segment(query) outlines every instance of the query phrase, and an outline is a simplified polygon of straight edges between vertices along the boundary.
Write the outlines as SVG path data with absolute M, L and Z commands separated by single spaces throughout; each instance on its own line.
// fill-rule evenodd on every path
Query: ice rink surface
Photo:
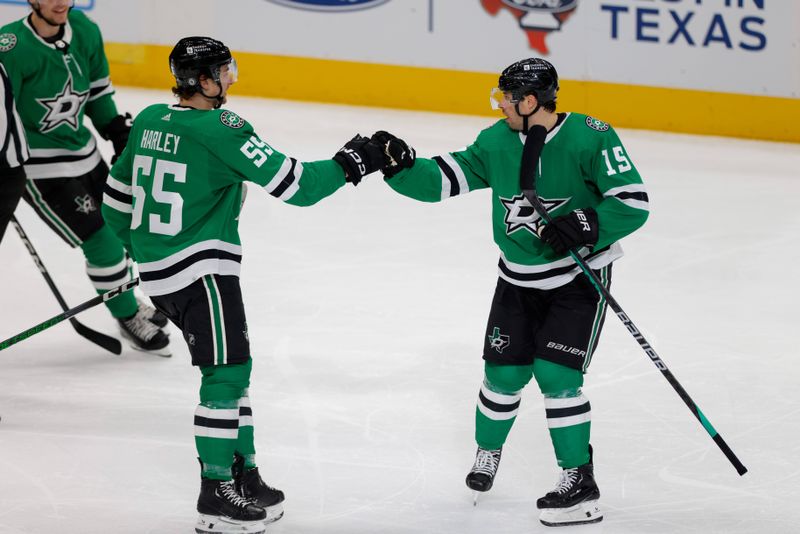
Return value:
M 479 191 L 438 204 L 421 204 L 393 193 L 377 174 L 309 208 L 291 207 L 251 186 L 241 223 L 244 252 L 242 281 L 254 358 L 251 392 L 263 478 L 286 492 L 285 517 L 266 532 L 314 534 L 516 534 L 548 531 L 538 523 L 534 500 L 552 488 L 558 476 L 538 388 L 528 386 L 494 486 L 475 506 L 463 480 L 474 459 L 473 420 L 482 367 L 482 337 L 496 278 L 498 251 L 491 238 L 489 192 Z M 798 361 L 800 233 L 800 146 L 622 130 L 620 136 L 649 189 L 652 214 L 645 227 L 622 243 L 627 255 L 615 264 L 612 292 L 706 415 L 751 471 L 740 477 L 616 317 L 610 313 L 584 389 L 593 406 L 592 441 L 605 518 L 601 524 L 558 530 L 584 534 L 797 533 L 796 505 L 800 500 L 800 365 Z M 64 323 L 0 353 L 0 534 L 192 533 L 200 478 L 192 438 L 199 377 L 179 334 L 173 329 L 173 358 L 166 359 L 131 351 L 116 357 L 87 342 Z M 352 135 L 388 128 L 429 157 L 467 145 L 493 119 L 241 98 L 234 95 L 228 107 L 252 122 L 263 139 L 279 150 L 305 161 L 328 158 Z M 0 338 L 6 338 L 61 311 L 11 227 L 0 247 Z M 16 213 L 68 301 L 73 306 L 94 296 L 79 251 L 67 248 L 24 204 Z M 172 100 L 168 92 L 120 89 L 119 109 L 135 112 L 151 103 Z M 111 316 L 101 306 L 79 316 L 85 324 L 116 335 Z

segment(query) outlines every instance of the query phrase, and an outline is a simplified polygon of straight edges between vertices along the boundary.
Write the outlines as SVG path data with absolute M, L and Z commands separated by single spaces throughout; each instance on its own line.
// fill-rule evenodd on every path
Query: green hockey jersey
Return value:
M 262 186 L 269 194 L 293 205 L 308 206 L 328 196 L 345 184 L 345 173 L 333 160 L 302 163 L 275 150 L 258 136 L 248 122 L 229 110 L 199 110 L 175 105 L 157 104 L 144 109 L 135 119 L 127 146 L 113 167 L 106 184 L 102 209 L 104 219 L 120 238 L 138 265 L 142 291 L 152 296 L 176 292 L 206 274 L 239 275 L 242 251 L 238 230 L 238 217 L 241 209 L 243 181 L 250 181 Z
M 24 165 L 28 178 L 53 178 L 81 176 L 92 170 L 101 160 L 94 136 L 83 123 L 84 115 L 88 114 L 97 130 L 101 132 L 118 113 L 111 96 L 113 92 L 101 34 L 96 24 L 80 11 L 72 10 L 64 27 L 64 35 L 54 43 L 47 42 L 36 33 L 28 17 L 0 27 L 0 58 L 11 79 L 18 112 L 24 125 L 32 158 Z
M 398 193 L 423 201 L 434 202 L 479 189 L 491 188 L 493 236 L 500 249 L 499 276 L 517 286 L 550 289 L 566 284 L 581 272 L 571 257 L 559 256 L 537 236 L 541 220 L 522 193 L 520 185 L 520 167 L 525 135 L 510 129 L 502 119 L 480 133 L 475 142 L 463 150 L 430 159 L 418 158 L 414 166 L 386 181 Z M 580 252 L 592 268 L 598 269 L 621 257 L 622 253 L 618 240 L 640 227 L 648 217 L 648 197 L 639 174 L 612 127 L 604 122 L 582 114 L 570 113 L 547 135 L 536 174 L 536 192 L 554 218 L 580 208 L 594 208 L 598 215 L 599 240 L 594 248 L 581 247 Z

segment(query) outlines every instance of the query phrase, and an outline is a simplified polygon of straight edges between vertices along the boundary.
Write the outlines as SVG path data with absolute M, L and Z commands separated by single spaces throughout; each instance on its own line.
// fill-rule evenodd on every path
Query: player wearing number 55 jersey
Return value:
M 196 408 L 194 423 L 196 445 L 202 467 L 197 532 L 262 532 L 266 523 L 281 518 L 283 493 L 264 484 L 256 467 L 252 412 L 247 394 L 252 363 L 239 279 L 242 250 L 237 228 L 245 181 L 254 182 L 275 198 L 299 206 L 308 206 L 334 193 L 348 181 L 354 183 L 377 168 L 382 157 L 380 148 L 363 138 L 352 139 L 330 160 L 303 163 L 278 151 L 261 139 L 245 119 L 220 107 L 225 103 L 228 89 L 237 79 L 236 63 L 224 43 L 205 37 L 187 37 L 177 43 L 170 56 L 170 66 L 177 83 L 172 91 L 180 98 L 177 105 L 150 105 L 135 118 L 127 146 L 111 171 L 104 194 L 103 215 L 138 264 L 142 290 L 151 297 L 156 307 L 181 329 L 193 361 L 201 370 L 200 404 Z
M 648 198 L 639 175 L 613 129 L 602 121 L 577 113 L 556 113 L 558 78 L 555 68 L 545 60 L 531 57 L 505 68 L 492 95 L 492 101 L 507 117 L 481 132 L 475 141 L 467 148 L 430 159 L 419 158 L 403 141 L 386 132 L 377 132 L 371 139 L 383 145 L 388 156 L 383 171 L 390 186 L 400 194 L 431 203 L 480 189 L 491 189 L 493 236 L 500 250 L 499 277 L 484 338 L 485 373 L 476 410 L 477 459 L 465 482 L 475 492 L 489 491 L 498 468 L 502 448 L 518 412 L 523 387 L 534 377 L 542 393 L 550 436 L 562 474 L 557 488 L 537 501 L 542 523 L 551 526 L 601 521 L 589 439 L 591 412 L 589 402 L 581 387 L 603 324 L 606 304 L 567 252 L 575 247 L 605 284 L 610 284 L 611 263 L 622 255 L 618 240 L 642 226 L 648 215 Z M 521 160 L 526 139 L 541 150 L 536 176 L 537 193 L 554 220 L 545 226 L 523 193 L 520 181 Z

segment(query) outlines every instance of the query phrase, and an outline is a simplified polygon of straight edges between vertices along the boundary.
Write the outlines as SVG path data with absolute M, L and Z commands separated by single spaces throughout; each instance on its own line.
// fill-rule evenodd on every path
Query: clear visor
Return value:
M 503 92 L 500 88 L 496 87 L 491 89 L 490 96 L 490 105 L 493 110 L 501 110 L 501 104 L 514 104 L 518 101 L 513 100 L 512 94 L 509 92 Z
M 235 58 L 231 58 L 230 62 L 222 67 L 220 71 L 220 77 L 221 79 L 227 76 L 229 83 L 234 83 L 238 81 L 238 65 Z

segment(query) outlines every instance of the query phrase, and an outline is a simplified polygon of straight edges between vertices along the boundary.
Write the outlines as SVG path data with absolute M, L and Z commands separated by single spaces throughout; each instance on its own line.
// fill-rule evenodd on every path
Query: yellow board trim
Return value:
M 331 103 L 500 117 L 489 109 L 488 92 L 497 82 L 497 74 L 248 53 L 234 52 L 242 74 L 233 94 Z M 793 142 L 800 142 L 800 99 L 757 96 L 584 81 L 562 80 L 558 109 L 581 111 L 620 127 Z M 168 69 L 168 58 L 171 47 L 157 45 L 105 44 L 114 84 L 155 88 L 170 88 L 174 81 Z

